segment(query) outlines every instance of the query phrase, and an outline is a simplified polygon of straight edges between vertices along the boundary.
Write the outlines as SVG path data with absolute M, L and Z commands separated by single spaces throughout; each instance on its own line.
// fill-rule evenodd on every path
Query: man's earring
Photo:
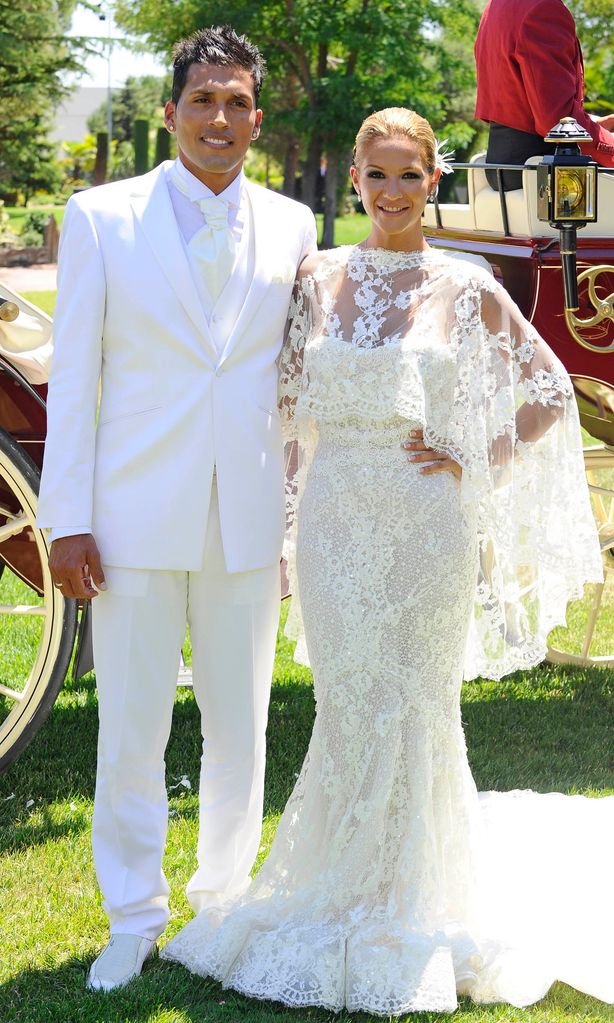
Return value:
M 173 124 L 169 124 L 167 127 L 167 129 L 170 133 L 174 133 L 175 131 L 175 127 Z

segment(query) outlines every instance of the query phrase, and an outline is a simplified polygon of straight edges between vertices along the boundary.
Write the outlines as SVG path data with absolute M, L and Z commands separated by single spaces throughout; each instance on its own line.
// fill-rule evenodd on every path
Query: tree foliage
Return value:
M 614 22 L 612 0 L 568 0 L 568 5 L 576 21 L 577 31 L 584 52 L 586 88 L 586 108 L 597 113 L 610 113 L 614 107 Z
M 128 77 L 121 89 L 114 91 L 112 99 L 112 115 L 113 139 L 119 142 L 132 141 L 134 121 L 138 119 L 153 120 L 170 95 L 170 77 L 147 75 L 139 77 Z M 107 117 L 108 105 L 106 99 L 88 119 L 88 130 L 93 134 L 107 130 Z
M 37 0 L 36 5 L 29 0 L 0 0 L 0 193 L 20 193 L 26 197 L 38 189 L 52 189 L 57 186 L 58 172 L 52 146 L 46 141 L 55 105 L 67 91 L 61 77 L 62 72 L 80 70 L 77 54 L 82 44 L 65 36 L 76 0 Z

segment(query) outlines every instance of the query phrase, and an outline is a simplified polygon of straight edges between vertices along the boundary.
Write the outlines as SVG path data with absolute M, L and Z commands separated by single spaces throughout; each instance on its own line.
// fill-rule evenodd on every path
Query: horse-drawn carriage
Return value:
M 587 432 L 585 459 L 602 545 L 606 582 L 595 587 L 590 608 L 584 603 L 570 613 L 583 622 L 583 641 L 579 650 L 566 645 L 565 630 L 554 631 L 549 659 L 569 663 L 614 665 L 614 327 L 614 175 L 600 175 L 599 219 L 584 227 L 578 239 L 580 305 L 575 312 L 569 308 L 577 271 L 565 247 L 561 250 L 559 229 L 538 218 L 540 196 L 534 159 L 522 169 L 523 188 L 505 194 L 488 186 L 482 156 L 477 156 L 470 165 L 454 165 L 467 173 L 468 202 L 430 205 L 425 212 L 425 231 L 431 244 L 488 263 L 532 323 L 555 350 L 572 376 L 583 426 Z M 51 331 L 51 321 L 39 310 L 0 285 L 0 768 L 7 766 L 28 743 L 50 710 L 70 665 L 81 613 L 80 639 L 73 666 L 74 678 L 90 668 L 87 613 L 53 587 L 48 567 L 48 538 L 34 523 L 45 430 L 44 355 Z M 23 345 L 12 343 L 2 314 L 13 317 L 18 311 L 22 324 L 31 325 L 32 337 Z M 582 189 L 572 172 L 563 182 L 565 193 L 563 214 L 572 211 Z

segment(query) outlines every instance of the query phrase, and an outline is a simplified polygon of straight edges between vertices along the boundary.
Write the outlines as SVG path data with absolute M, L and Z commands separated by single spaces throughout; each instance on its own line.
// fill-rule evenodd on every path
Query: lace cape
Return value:
M 523 316 L 506 291 L 482 267 L 432 251 L 402 253 L 345 246 L 314 256 L 304 263 L 295 286 L 285 341 L 279 359 L 279 406 L 287 442 L 288 572 L 294 602 L 286 630 L 292 638 L 302 639 L 294 554 L 303 483 L 317 448 L 320 431 L 356 427 L 356 435 L 399 419 L 422 427 L 426 443 L 451 455 L 463 468 L 460 497 L 477 515 L 479 560 L 464 670 L 466 679 L 481 675 L 495 679 L 515 669 L 530 667 L 544 658 L 549 630 L 565 621 L 566 602 L 581 595 L 584 582 L 602 580 L 601 558 L 584 473 L 581 435 L 571 382 L 562 364 Z M 298 642 L 295 657 L 306 662 L 305 644 Z

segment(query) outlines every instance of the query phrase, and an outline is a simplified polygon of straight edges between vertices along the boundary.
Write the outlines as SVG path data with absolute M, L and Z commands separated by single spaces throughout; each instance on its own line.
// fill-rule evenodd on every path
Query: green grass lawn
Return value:
M 327 1010 L 289 1010 L 271 1003 L 258 1003 L 222 989 L 219 984 L 191 976 L 179 966 L 156 962 L 135 985 L 106 997 L 84 991 L 85 969 L 106 939 L 106 924 L 95 882 L 89 843 L 96 753 L 97 703 L 93 678 L 66 684 L 46 725 L 15 765 L 0 778 L 0 888 L 2 892 L 3 922 L 0 951 L 0 1020 L 4 1023 L 243 1023 L 274 1023 L 286 1021 L 323 1023 L 333 1018 Z M 596 795 L 614 792 L 612 733 L 614 722 L 614 674 L 608 671 L 543 667 L 496 683 L 475 681 L 464 686 L 462 706 L 471 766 L 480 789 L 524 787 Z M 293 662 L 289 643 L 279 635 L 269 723 L 264 835 L 258 863 L 265 855 L 306 750 L 314 713 L 310 673 Z M 193 787 L 173 790 L 165 867 L 172 891 L 172 917 L 167 936 L 175 932 L 191 915 L 183 890 L 195 864 L 198 807 L 196 797 L 200 748 L 198 716 L 192 692 L 179 689 L 166 767 L 170 786 L 186 775 Z M 505 1006 L 478 1007 L 464 1000 L 455 1017 L 466 1023 L 579 1023 L 614 1020 L 614 1009 L 558 984 L 538 1006 L 521 1011 Z M 344 1013 L 338 1018 L 346 1023 L 369 1023 L 368 1015 Z M 419 1023 L 450 1019 L 445 1015 L 427 1014 L 406 1017 Z
M 335 223 L 335 245 L 356 244 L 364 240 L 369 235 L 369 218 L 364 214 L 348 214 L 336 218 Z M 318 225 L 318 235 L 321 237 L 323 216 L 319 214 L 315 217 Z
M 33 291 L 31 292 L 23 292 L 23 297 L 29 301 L 36 305 L 49 315 L 53 316 L 57 294 L 57 291 Z
M 352 244 L 362 241 L 367 236 L 369 220 L 365 214 L 347 214 L 336 219 L 335 230 L 335 245 Z M 26 214 L 32 209 L 21 207 L 4 207 L 8 214 L 10 226 L 12 230 L 19 232 Z M 42 206 L 31 208 L 46 213 L 53 213 L 60 229 L 62 225 L 66 206 Z M 320 213 L 316 218 L 320 236 L 322 229 L 322 216 Z
M 0 886 L 3 920 L 0 942 L 0 1023 L 238 1023 L 323 1023 L 334 1018 L 347 1023 L 369 1023 L 371 1016 L 343 1012 L 338 1018 L 323 1009 L 289 1010 L 271 1003 L 258 1003 L 222 989 L 218 983 L 193 977 L 177 966 L 158 962 L 146 971 L 140 981 L 110 996 L 90 995 L 83 990 L 86 967 L 106 940 L 106 923 L 94 877 L 89 840 L 95 774 L 97 707 L 94 678 L 66 684 L 46 725 L 15 765 L 0 778 Z M 614 675 L 613 671 L 542 666 L 530 672 L 519 672 L 500 682 L 474 681 L 463 686 L 462 709 L 472 770 L 480 789 L 528 788 L 598 795 L 614 794 Z M 310 672 L 293 662 L 289 643 L 279 635 L 269 723 L 264 832 L 257 867 L 265 855 L 307 748 L 314 712 Z M 170 786 L 186 775 L 193 787 L 173 789 L 165 867 L 172 891 L 172 919 L 166 936 L 170 936 L 191 916 L 183 889 L 195 865 L 198 807 L 196 797 L 200 749 L 198 716 L 192 692 L 179 689 L 166 767 Z M 536 1007 L 520 1010 L 505 1006 L 478 1007 L 464 1000 L 454 1018 L 466 1023 L 614 1023 L 614 1010 L 559 983 Z M 364 238 L 365 217 L 342 218 L 337 243 Z M 571 609 L 568 648 L 577 648 L 586 602 Z M 614 600 L 608 592 L 612 613 L 603 623 L 600 641 L 609 652 L 614 648 Z M 54 292 L 34 292 L 26 296 L 52 313 Z M 406 1017 L 414 1023 L 444 1023 L 448 1015 L 423 1014 Z
M 57 222 L 58 228 L 61 228 L 63 221 L 65 209 L 65 205 L 48 205 L 44 206 L 23 207 L 23 206 L 14 207 L 8 206 L 3 207 L 9 217 L 9 227 L 15 232 L 20 233 L 26 215 L 31 212 L 39 212 L 53 214 Z

